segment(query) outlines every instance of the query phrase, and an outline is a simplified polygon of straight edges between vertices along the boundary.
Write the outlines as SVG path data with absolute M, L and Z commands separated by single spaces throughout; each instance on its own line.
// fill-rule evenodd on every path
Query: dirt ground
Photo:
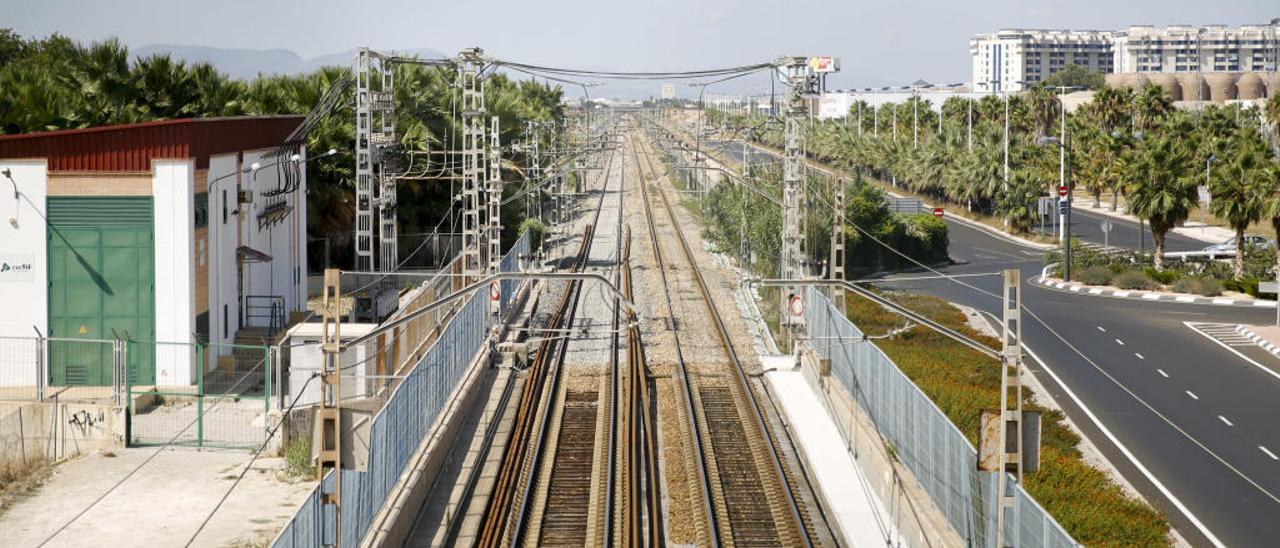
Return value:
M 138 467 L 157 450 L 153 448 L 135 448 L 90 454 L 56 466 L 45 484 L 18 500 L 0 515 L 0 544 L 18 547 L 37 546 L 52 536 L 46 547 L 148 546 L 185 546 L 251 458 L 251 453 L 243 450 L 198 451 L 191 449 L 164 449 L 144 466 Z M 284 460 L 278 458 L 259 458 L 192 545 L 197 546 L 267 546 L 314 487 L 315 482 L 286 482 L 277 477 Z

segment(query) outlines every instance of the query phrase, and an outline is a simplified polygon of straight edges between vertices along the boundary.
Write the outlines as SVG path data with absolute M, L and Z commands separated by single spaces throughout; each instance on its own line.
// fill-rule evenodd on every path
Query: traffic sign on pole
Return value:
M 933 208 L 932 212 L 933 216 L 940 218 L 944 216 L 944 212 L 943 208 Z
M 1068 194 L 1068 187 L 1064 185 L 1065 186 L 1060 186 L 1057 188 L 1058 196 L 1061 197 L 1066 197 Z

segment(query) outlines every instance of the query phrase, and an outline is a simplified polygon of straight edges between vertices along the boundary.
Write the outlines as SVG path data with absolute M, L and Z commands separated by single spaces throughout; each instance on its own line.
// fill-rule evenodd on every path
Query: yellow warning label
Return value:
M 85 325 L 81 325 L 79 328 L 79 334 L 84 335 L 88 333 L 87 327 Z

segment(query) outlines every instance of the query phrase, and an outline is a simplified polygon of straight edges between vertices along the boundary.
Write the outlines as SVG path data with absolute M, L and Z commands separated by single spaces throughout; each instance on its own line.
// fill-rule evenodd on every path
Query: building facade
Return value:
M 1273 19 L 1270 23 L 1232 27 L 1213 25 L 1198 27 L 1181 25 L 1158 28 L 1150 26 L 1134 26 L 1125 31 L 1117 32 L 1114 39 L 1114 53 L 1116 73 L 1210 73 L 1277 72 L 1277 49 L 1280 45 L 1280 19 Z
M 300 122 L 301 117 L 255 117 L 247 118 L 186 119 L 0 137 L 0 185 L 13 186 L 18 196 L 6 195 L 2 209 L 10 221 L 0 226 L 0 262 L 22 265 L 18 276 L 0 272 L 0 300 L 7 312 L 0 319 L 0 336 L 135 340 L 128 357 L 132 383 L 150 385 L 189 385 L 196 381 L 196 360 L 188 353 L 179 358 L 156 355 L 160 344 L 231 343 L 242 328 L 306 308 L 306 181 L 303 157 L 274 165 L 276 149 Z M 49 385 L 110 385 L 113 377 L 108 355 L 93 359 L 57 355 L 55 345 L 44 359 Z M 233 352 L 224 345 L 202 358 L 206 371 L 218 368 Z M 264 318 L 263 305 L 276 315 Z M 0 374 L 0 380 L 22 377 Z
M 973 90 L 977 92 L 1017 92 L 1033 86 L 1068 65 L 1079 65 L 1094 72 L 1113 73 L 1112 33 L 1107 31 L 1090 31 L 1023 29 L 1006 29 L 994 33 L 977 35 L 970 42 Z

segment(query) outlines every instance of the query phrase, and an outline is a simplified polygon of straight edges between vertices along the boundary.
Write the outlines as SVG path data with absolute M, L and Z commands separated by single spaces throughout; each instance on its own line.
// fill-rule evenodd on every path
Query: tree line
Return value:
M 262 75 L 250 81 L 231 79 L 206 63 L 187 63 L 164 54 L 132 58 L 126 46 L 113 39 L 83 45 L 57 33 L 44 38 L 25 38 L 8 29 L 0 29 L 0 135 L 183 118 L 308 113 L 335 81 L 351 77 L 350 67 L 327 67 L 300 75 Z M 311 237 L 330 240 L 337 265 L 351 262 L 354 216 L 354 107 L 347 99 L 309 134 L 308 147 L 311 151 L 338 150 L 338 154 L 308 163 L 308 232 Z M 397 137 L 406 151 L 442 150 L 461 142 L 460 114 L 453 69 L 400 64 L 396 69 Z M 505 147 L 519 138 L 527 120 L 563 121 L 561 87 L 494 74 L 486 78 L 485 97 L 488 113 L 500 117 L 501 141 Z M 434 178 L 399 185 L 398 206 L 402 234 L 429 231 L 448 213 L 454 188 L 445 171 Z M 503 212 L 510 239 L 525 212 L 516 202 Z M 322 260 L 321 253 L 310 253 L 316 262 Z
M 1111 210 L 1122 197 L 1129 211 L 1150 225 L 1155 246 L 1155 268 L 1162 269 L 1166 234 L 1187 220 L 1198 206 L 1198 186 L 1207 184 L 1212 198 L 1207 210 L 1240 235 L 1254 222 L 1269 221 L 1280 240 L 1280 170 L 1275 145 L 1280 135 L 1280 95 L 1273 95 L 1263 106 L 1207 105 L 1194 111 L 1175 107 L 1168 94 L 1155 84 L 1137 90 L 1101 87 L 1086 104 L 1066 114 L 1066 184 L 1089 193 L 1097 207 L 1104 193 L 1111 195 Z M 866 173 L 916 193 L 978 213 L 1007 219 L 1009 232 L 1029 233 L 1038 221 L 1037 199 L 1054 194 L 1059 181 L 1059 148 L 1054 140 L 1061 134 L 1062 105 L 1055 90 L 1037 88 L 1005 98 L 992 95 L 973 100 L 961 97 L 948 98 L 941 106 L 941 131 L 937 112 L 921 96 L 875 108 L 860 100 L 844 119 L 813 121 L 805 126 L 806 152 L 816 159 Z M 750 129 L 751 138 L 780 147 L 783 127 L 762 115 L 737 115 L 712 110 L 707 112 L 710 122 Z M 1243 272 L 1243 245 L 1234 265 L 1237 277 Z M 1008 125 L 1008 172 L 1005 176 L 1005 121 Z

